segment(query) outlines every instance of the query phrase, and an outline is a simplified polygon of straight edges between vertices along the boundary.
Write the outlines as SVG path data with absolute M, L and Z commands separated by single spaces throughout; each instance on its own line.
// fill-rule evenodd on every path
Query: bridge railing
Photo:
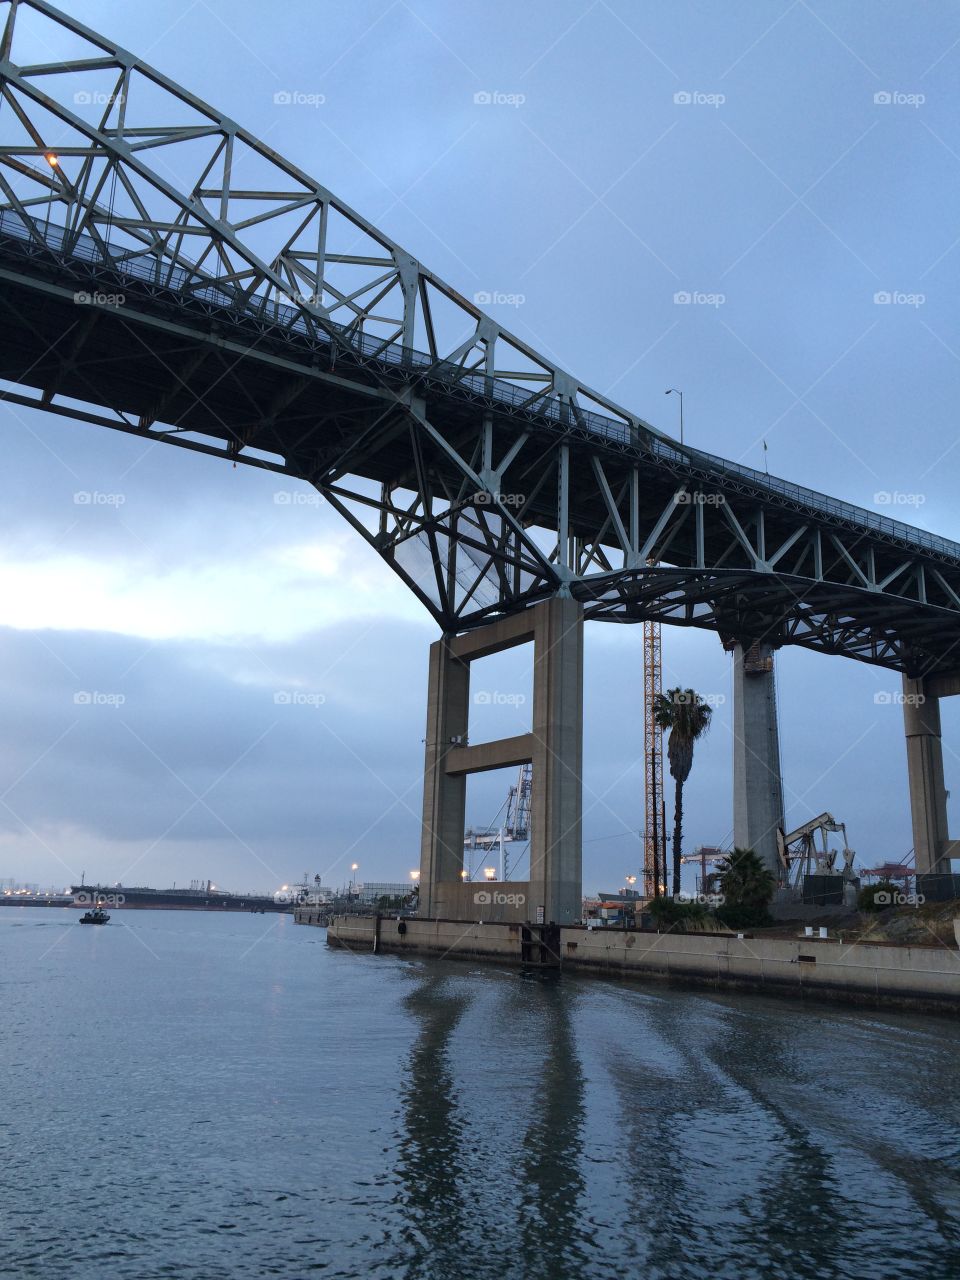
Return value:
M 145 246 L 142 251 L 107 241 L 107 252 L 94 237 L 86 234 L 68 236 L 66 227 L 37 220 L 32 226 L 52 253 L 113 270 L 178 294 L 193 296 L 207 304 L 327 345 L 332 338 L 319 326 L 311 326 L 301 306 L 237 290 L 195 269 L 171 261 L 160 246 Z M 548 385 L 537 391 L 433 356 L 384 338 L 328 321 L 361 360 L 396 369 L 420 370 L 432 380 L 458 386 L 481 397 L 564 426 L 579 426 L 603 437 L 629 443 L 633 438 L 630 424 L 550 397 Z M 807 508 L 960 560 L 960 543 L 715 455 L 675 444 L 644 431 L 643 448 L 672 465 L 692 465 L 743 482 Z M 0 237 L 7 236 L 23 244 L 34 239 L 23 218 L 13 209 L 0 210 Z

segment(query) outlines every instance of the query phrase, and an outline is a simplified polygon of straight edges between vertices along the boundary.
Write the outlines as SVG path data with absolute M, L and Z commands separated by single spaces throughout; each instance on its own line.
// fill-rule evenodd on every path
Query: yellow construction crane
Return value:
M 645 808 L 643 880 L 643 895 L 647 898 L 658 896 L 666 889 L 663 851 L 665 847 L 664 833 L 665 817 L 663 795 L 663 731 L 656 719 L 656 709 L 662 689 L 661 626 L 658 620 L 643 621 L 644 672 L 644 766 Z

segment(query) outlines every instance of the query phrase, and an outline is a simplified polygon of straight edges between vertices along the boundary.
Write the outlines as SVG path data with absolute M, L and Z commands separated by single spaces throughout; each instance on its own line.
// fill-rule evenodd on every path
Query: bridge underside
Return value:
M 535 406 L 510 410 L 472 383 L 453 382 L 443 367 L 416 369 L 345 348 L 323 333 L 290 333 L 262 316 L 240 315 L 222 299 L 198 298 L 27 241 L 0 226 L 0 371 L 6 400 L 297 477 L 315 486 L 403 578 L 447 633 L 463 631 L 544 599 L 567 593 L 583 605 L 585 617 L 624 623 L 655 617 L 666 623 L 715 630 L 724 640 L 802 646 L 896 669 L 912 676 L 954 673 L 960 664 L 960 568 L 945 552 L 910 541 L 899 525 L 891 532 L 851 526 L 850 517 L 810 511 L 797 496 L 763 488 L 753 477 L 720 471 L 705 457 L 627 430 L 603 436 L 589 420 L 554 421 Z

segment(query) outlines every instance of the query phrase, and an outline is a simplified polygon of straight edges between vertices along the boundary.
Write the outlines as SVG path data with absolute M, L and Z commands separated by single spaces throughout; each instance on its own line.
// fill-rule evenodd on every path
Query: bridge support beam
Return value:
M 950 856 L 958 854 L 949 838 L 944 777 L 939 692 L 958 692 L 956 688 L 946 686 L 946 682 L 933 679 L 913 679 L 903 676 L 903 706 L 912 825 L 916 870 L 919 875 L 946 873 L 951 871 Z
M 785 827 L 772 647 L 757 643 L 746 648 L 738 642 L 733 648 L 734 670 L 733 686 L 734 708 L 734 843 L 736 847 L 754 849 L 779 883 L 781 877 L 777 832 Z
M 482 886 L 462 884 L 466 788 L 468 774 L 528 762 L 533 766 L 529 883 L 510 887 L 524 892 L 525 902 L 513 912 L 516 920 L 563 924 L 579 922 L 582 914 L 582 748 L 583 616 L 581 606 L 571 599 L 558 597 L 460 636 L 445 636 L 431 646 L 429 682 L 420 881 L 420 914 L 425 917 L 479 919 L 475 898 Z M 470 661 L 532 641 L 534 666 L 532 732 L 515 737 L 471 746 L 468 741 Z

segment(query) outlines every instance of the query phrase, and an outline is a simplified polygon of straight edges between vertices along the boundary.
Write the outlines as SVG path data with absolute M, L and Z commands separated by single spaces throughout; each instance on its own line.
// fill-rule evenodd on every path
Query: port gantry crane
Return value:
M 507 844 L 520 843 L 529 844 L 532 794 L 532 764 L 528 762 L 519 765 L 516 782 L 509 787 L 507 798 L 490 825 L 480 832 L 471 827 L 465 832 L 464 843 L 465 850 L 498 851 L 500 856 L 500 879 L 506 881 L 516 866 L 511 866 Z M 502 824 L 497 824 L 505 808 L 506 813 Z M 468 868 L 467 877 L 471 878 L 472 874 Z

